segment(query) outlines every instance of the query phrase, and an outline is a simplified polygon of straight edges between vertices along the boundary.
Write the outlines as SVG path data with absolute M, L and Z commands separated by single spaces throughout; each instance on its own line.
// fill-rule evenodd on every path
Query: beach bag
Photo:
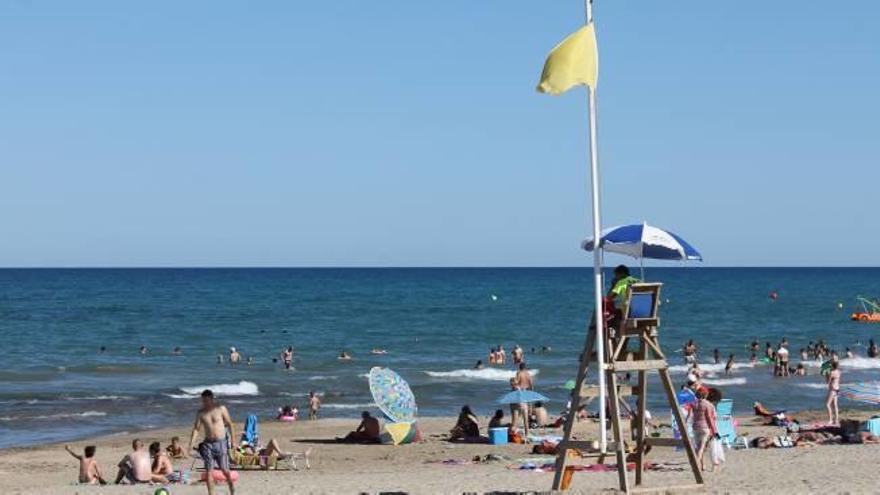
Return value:
M 710 457 L 711 461 L 714 465 L 718 465 L 722 463 L 726 462 L 725 454 L 721 440 L 717 438 L 713 438 L 711 442 Z

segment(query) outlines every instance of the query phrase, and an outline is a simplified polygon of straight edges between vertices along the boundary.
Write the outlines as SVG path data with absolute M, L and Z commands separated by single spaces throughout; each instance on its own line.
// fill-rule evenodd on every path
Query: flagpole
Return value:
M 597 145 L 597 123 L 596 90 L 593 86 L 587 85 L 589 113 L 589 152 L 591 176 L 592 212 L 594 248 L 594 277 L 596 342 L 595 344 L 598 364 L 599 406 L 600 449 L 603 453 L 607 451 L 606 414 L 605 344 L 605 332 L 603 304 L 604 287 L 602 269 L 601 221 L 598 152 Z M 593 20 L 592 5 L 592 0 L 585 0 L 585 13 L 587 25 Z

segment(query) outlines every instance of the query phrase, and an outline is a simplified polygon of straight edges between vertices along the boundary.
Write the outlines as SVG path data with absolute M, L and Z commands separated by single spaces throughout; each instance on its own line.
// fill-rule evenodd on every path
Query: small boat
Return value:
M 876 322 L 880 323 L 880 304 L 860 296 L 857 298 L 862 307 L 862 311 L 857 311 L 851 314 L 851 320 L 863 322 Z

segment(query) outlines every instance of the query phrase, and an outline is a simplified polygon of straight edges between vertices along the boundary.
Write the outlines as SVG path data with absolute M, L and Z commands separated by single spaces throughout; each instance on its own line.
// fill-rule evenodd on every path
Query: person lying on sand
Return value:
M 360 424 L 355 431 L 348 433 L 345 437 L 341 438 L 337 437 L 335 441 L 343 443 L 361 443 L 365 444 L 374 443 L 379 443 L 380 427 L 379 420 L 371 416 L 368 411 L 363 411 L 361 416 L 362 420 Z
M 66 444 L 64 449 L 73 457 L 79 461 L 79 474 L 78 479 L 79 483 L 88 484 L 97 484 L 106 485 L 107 483 L 103 478 L 95 458 L 96 446 L 85 446 L 83 455 L 78 455 Z
M 268 467 L 268 458 L 274 455 L 280 460 L 284 460 L 290 458 L 293 454 L 285 452 L 281 449 L 280 444 L 274 437 L 263 447 L 255 446 L 243 440 L 238 450 L 241 454 L 252 455 L 256 455 L 260 456 L 260 463 L 263 468 Z

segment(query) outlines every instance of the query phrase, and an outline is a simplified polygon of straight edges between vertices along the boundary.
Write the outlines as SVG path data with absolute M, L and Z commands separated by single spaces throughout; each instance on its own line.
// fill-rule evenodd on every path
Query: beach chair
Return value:
M 731 449 L 737 438 L 734 420 L 732 413 L 733 403 L 731 399 L 721 399 L 716 406 L 716 423 L 722 444 Z

